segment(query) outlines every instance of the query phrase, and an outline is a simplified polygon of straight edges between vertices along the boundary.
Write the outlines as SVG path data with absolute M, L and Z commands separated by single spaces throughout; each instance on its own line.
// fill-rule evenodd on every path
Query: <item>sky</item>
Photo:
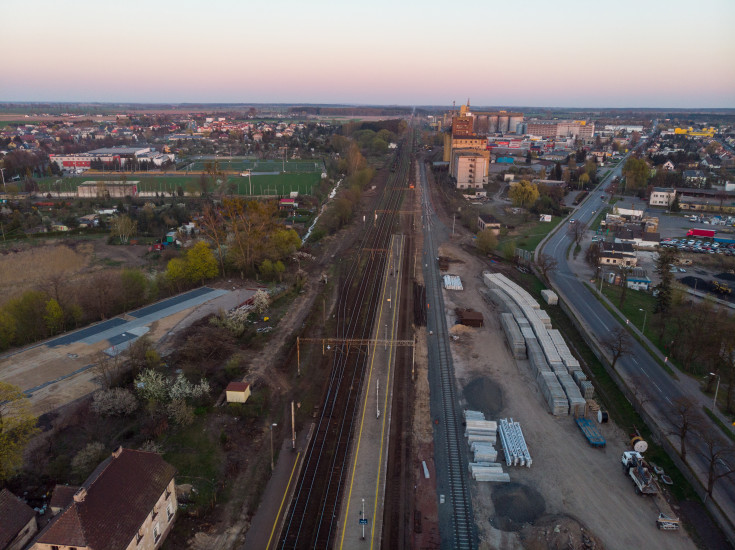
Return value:
M 4 55 L 0 70 L 0 101 L 141 102 L 333 103 L 389 105 L 450 105 L 453 101 L 480 106 L 735 108 L 735 0 L 618 0 L 612 3 L 583 0 L 464 1 L 354 0 L 128 0 L 35 0 L 15 2 L 0 1 L 0 50 Z

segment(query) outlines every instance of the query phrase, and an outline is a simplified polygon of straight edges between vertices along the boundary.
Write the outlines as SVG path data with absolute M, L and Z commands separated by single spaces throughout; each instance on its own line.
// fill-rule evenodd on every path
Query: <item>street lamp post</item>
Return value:
M 638 310 L 644 312 L 644 319 L 642 329 L 642 334 L 645 335 L 645 328 L 647 317 L 647 310 L 645 310 L 641 308 Z
M 361 519 L 365 520 L 365 514 L 364 510 L 365 504 L 365 500 L 366 499 L 362 498 L 362 504 Z M 365 540 L 365 522 L 361 520 L 362 532 L 362 540 Z
M 720 375 L 715 373 L 709 372 L 710 376 L 715 376 L 717 377 L 717 381 L 716 388 L 714 396 L 713 405 L 714 410 L 716 410 L 717 406 L 717 397 L 719 388 L 720 380 Z
M 2 180 L 4 191 L 4 193 L 7 193 L 6 185 L 5 183 L 4 176 L 4 172 L 6 168 L 2 167 L 4 168 L 0 168 L 0 175 L 2 175 Z
M 273 431 L 273 427 L 276 427 L 277 425 L 276 423 L 272 423 L 270 426 L 270 439 L 271 461 L 271 469 L 273 472 L 274 468 L 274 460 L 273 441 L 273 437 L 272 435 Z

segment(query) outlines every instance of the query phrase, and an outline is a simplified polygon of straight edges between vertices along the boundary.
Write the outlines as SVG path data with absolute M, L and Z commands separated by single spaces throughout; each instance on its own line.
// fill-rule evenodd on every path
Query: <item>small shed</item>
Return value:
M 226 388 L 226 399 L 228 403 L 245 403 L 251 394 L 251 391 L 248 383 L 242 382 L 230 382 Z
M 464 325 L 474 327 L 480 327 L 484 326 L 484 318 L 482 313 L 471 309 L 464 309 L 458 308 L 455 310 L 457 317 L 458 323 Z

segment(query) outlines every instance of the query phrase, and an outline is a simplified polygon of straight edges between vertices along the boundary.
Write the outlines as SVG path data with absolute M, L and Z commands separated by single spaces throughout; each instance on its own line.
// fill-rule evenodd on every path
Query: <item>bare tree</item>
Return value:
M 622 288 L 619 301 L 619 307 L 623 306 L 626 297 L 627 291 L 627 280 L 633 269 L 632 266 L 620 264 L 618 267 L 620 273 L 621 279 L 621 284 Z
M 579 220 L 574 223 L 570 223 L 567 232 L 570 237 L 576 245 L 580 245 L 586 233 L 587 229 L 587 225 L 580 222 Z
M 550 255 L 544 253 L 540 253 L 536 263 L 544 278 L 548 278 L 547 276 L 548 272 L 555 270 L 558 266 L 558 262 L 555 258 Z
M 703 444 L 703 449 L 699 452 L 707 462 L 708 477 L 707 480 L 707 494 L 711 497 L 716 482 L 720 479 L 733 474 L 735 470 L 730 464 L 735 459 L 735 455 L 729 445 L 713 430 L 702 430 L 700 433 Z
M 674 435 L 679 438 L 680 444 L 680 455 L 682 460 L 686 460 L 686 456 L 687 450 L 686 443 L 688 435 L 692 432 L 697 433 L 702 425 L 702 421 L 701 417 L 698 413 L 698 407 L 689 397 L 682 396 L 674 399 L 671 408 L 671 421 L 673 428 L 669 435 Z
M 101 350 L 94 357 L 94 365 L 91 370 L 97 375 L 102 386 L 108 389 L 113 387 L 118 381 L 124 369 L 124 360 L 122 354 L 118 354 L 113 356 L 108 355 Z
M 595 270 L 595 278 L 598 278 L 600 275 L 600 270 L 599 270 L 602 253 L 602 246 L 600 242 L 592 242 L 588 248 L 585 254 L 585 259 L 588 264 Z
M 617 362 L 620 357 L 630 354 L 632 350 L 632 341 L 626 330 L 620 327 L 616 327 L 606 338 L 602 340 L 601 344 L 606 350 L 610 352 L 613 357 L 611 368 L 614 369 Z

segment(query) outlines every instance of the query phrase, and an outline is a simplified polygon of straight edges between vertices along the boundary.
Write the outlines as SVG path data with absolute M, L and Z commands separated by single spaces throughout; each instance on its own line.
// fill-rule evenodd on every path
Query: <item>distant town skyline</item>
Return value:
M 735 1 L 705 0 L 693 3 L 682 0 L 623 0 L 604 7 L 581 0 L 562 0 L 552 3 L 535 0 L 504 5 L 473 0 L 450 8 L 436 1 L 345 3 L 283 1 L 255 4 L 218 0 L 204 4 L 190 0 L 102 4 L 88 0 L 76 0 L 62 6 L 49 0 L 6 5 L 0 47 L 6 53 L 0 85 L 0 101 L 316 103 L 320 104 L 447 105 L 464 103 L 469 97 L 473 105 L 543 106 L 589 108 L 735 108 Z

